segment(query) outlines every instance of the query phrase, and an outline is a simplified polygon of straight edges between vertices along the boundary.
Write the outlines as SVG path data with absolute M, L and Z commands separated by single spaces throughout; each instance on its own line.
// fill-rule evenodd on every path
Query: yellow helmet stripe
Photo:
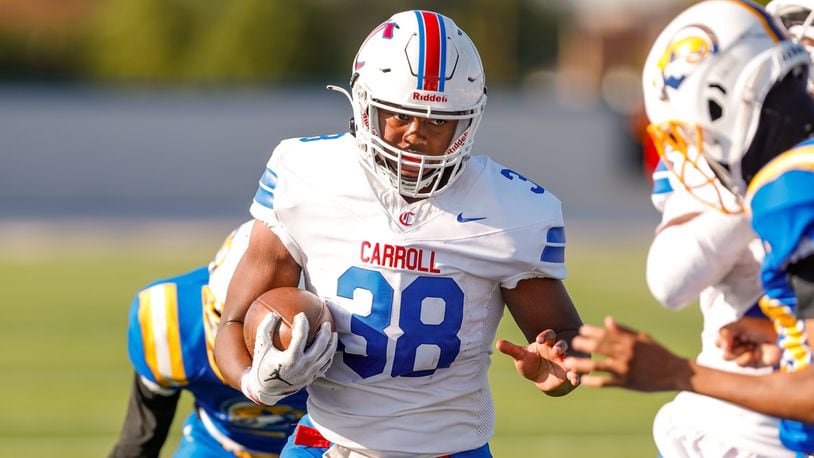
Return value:
M 163 386 L 172 386 L 185 385 L 187 382 L 183 362 L 183 354 L 181 344 L 178 315 L 177 288 L 174 283 L 166 283 L 151 287 L 139 295 L 142 304 L 139 311 L 139 319 L 141 326 L 144 345 L 145 359 L 153 374 L 157 383 Z
M 814 146 L 806 146 L 788 151 L 778 156 L 771 161 L 758 172 L 752 180 L 748 187 L 746 195 L 749 202 L 756 192 L 766 184 L 776 179 L 785 172 L 793 169 L 802 170 L 814 171 Z

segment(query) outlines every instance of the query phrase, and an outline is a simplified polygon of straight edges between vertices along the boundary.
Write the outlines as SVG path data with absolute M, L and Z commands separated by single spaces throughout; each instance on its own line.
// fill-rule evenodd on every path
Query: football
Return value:
M 272 342 L 277 349 L 284 350 L 288 348 L 291 338 L 291 329 L 296 315 L 301 312 L 305 314 L 309 324 L 309 330 L 306 342 L 306 347 L 312 343 L 321 325 L 325 322 L 330 322 L 332 330 L 335 329 L 331 313 L 323 300 L 309 291 L 294 287 L 280 287 L 265 292 L 252 303 L 247 312 L 244 319 L 244 338 L 248 351 L 253 355 L 257 328 L 268 313 L 274 313 L 281 317 L 280 321 L 273 331 Z

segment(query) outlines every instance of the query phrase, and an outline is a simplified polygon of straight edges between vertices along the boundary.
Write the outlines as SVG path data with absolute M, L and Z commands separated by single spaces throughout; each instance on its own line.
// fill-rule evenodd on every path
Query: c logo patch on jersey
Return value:
M 679 30 L 670 41 L 658 62 L 658 67 L 661 72 L 664 85 L 677 89 L 694 69 L 709 56 L 718 53 L 718 42 L 716 37 L 710 29 L 702 25 L 689 25 Z
M 399 217 L 399 222 L 404 226 L 410 227 L 415 221 L 415 213 L 411 211 L 404 211 Z

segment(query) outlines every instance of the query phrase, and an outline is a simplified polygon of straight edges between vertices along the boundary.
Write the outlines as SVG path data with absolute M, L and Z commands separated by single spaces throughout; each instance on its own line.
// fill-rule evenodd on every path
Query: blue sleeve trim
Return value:
M 274 209 L 274 195 L 272 191 L 266 188 L 261 184 L 258 189 L 254 197 L 254 201 L 260 205 L 270 209 Z
M 540 260 L 544 262 L 551 263 L 563 263 L 564 259 L 565 247 L 559 246 L 546 246 L 543 251 Z
M 566 241 L 565 231 L 564 227 L 561 226 L 557 227 L 552 227 L 548 230 L 547 235 L 547 243 L 565 243 Z
M 345 133 L 341 133 L 325 135 L 309 137 L 303 137 L 298 140 L 301 142 L 308 142 L 324 140 L 332 140 L 340 138 L 348 132 L 343 132 Z
M 275 172 L 267 168 L 262 176 L 260 180 L 260 184 L 266 187 L 271 190 L 275 189 L 277 184 L 277 176 Z

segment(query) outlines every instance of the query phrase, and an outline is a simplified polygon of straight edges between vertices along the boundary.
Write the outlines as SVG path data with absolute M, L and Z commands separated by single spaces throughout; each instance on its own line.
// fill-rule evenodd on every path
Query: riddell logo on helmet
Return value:
M 458 137 L 448 149 L 446 153 L 450 154 L 454 152 L 464 145 L 468 137 L 468 132 L 465 131 L 462 135 Z
M 446 103 L 448 100 L 447 96 L 430 93 L 422 93 L 415 90 L 412 94 L 412 100 L 422 101 L 427 102 L 431 102 Z

